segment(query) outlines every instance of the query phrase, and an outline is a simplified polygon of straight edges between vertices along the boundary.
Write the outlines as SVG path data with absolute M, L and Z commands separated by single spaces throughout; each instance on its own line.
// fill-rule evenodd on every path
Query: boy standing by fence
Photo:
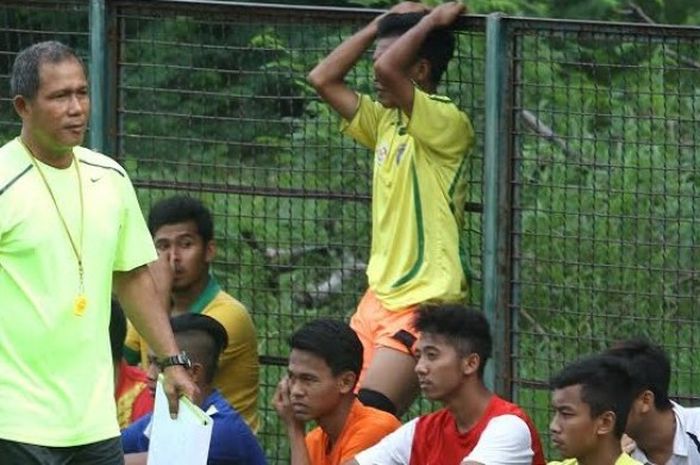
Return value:
M 460 258 L 460 235 L 466 192 L 466 155 L 475 140 L 469 118 L 447 97 L 435 95 L 436 88 L 453 53 L 454 37 L 447 29 L 466 8 L 457 2 L 443 4 L 430 11 L 419 3 L 403 1 L 346 40 L 316 66 L 308 78 L 319 94 L 343 119 L 343 131 L 374 152 L 371 255 L 367 271 L 369 287 L 350 322 L 364 346 L 364 363 L 359 382 L 359 398 L 365 404 L 400 415 L 410 405 L 417 391 L 412 350 L 418 335 L 412 327 L 413 314 L 420 303 L 431 301 L 460 301 L 466 297 L 466 278 Z M 377 42 L 373 57 L 377 101 L 351 90 L 343 80 L 376 38 Z

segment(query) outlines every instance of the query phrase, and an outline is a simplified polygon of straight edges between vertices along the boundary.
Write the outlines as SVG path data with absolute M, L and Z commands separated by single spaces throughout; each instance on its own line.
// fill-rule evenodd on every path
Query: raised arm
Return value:
M 378 17 L 362 29 L 344 41 L 317 65 L 308 75 L 308 80 L 318 93 L 321 98 L 346 120 L 352 120 L 358 105 L 358 97 L 355 91 L 349 88 L 344 80 L 346 76 L 364 53 L 371 45 L 376 37 Z
M 375 76 L 383 88 L 391 90 L 393 99 L 406 115 L 412 115 L 414 92 L 414 83 L 408 73 L 409 68 L 414 64 L 421 46 L 430 32 L 435 29 L 446 27 L 452 24 L 467 8 L 459 2 L 449 2 L 438 6 L 425 16 L 413 27 L 401 36 L 385 51 L 375 60 L 374 65 Z

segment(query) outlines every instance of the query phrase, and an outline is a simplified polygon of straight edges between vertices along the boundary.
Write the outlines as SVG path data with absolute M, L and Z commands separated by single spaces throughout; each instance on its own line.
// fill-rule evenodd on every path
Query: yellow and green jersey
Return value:
M 91 443 L 118 436 L 114 391 L 113 369 L 109 338 L 110 303 L 113 271 L 128 271 L 155 260 L 156 252 L 131 183 L 123 168 L 110 158 L 80 147 L 74 149 L 81 175 L 84 201 L 84 228 L 82 254 L 84 269 L 84 292 L 88 304 L 82 317 L 74 314 L 74 301 L 79 292 L 78 262 L 46 186 L 23 145 L 16 139 L 0 148 L 0 439 L 47 446 L 66 447 Z M 52 190 L 70 233 L 79 242 L 81 224 L 79 183 L 75 167 L 57 169 L 36 160 Z
M 211 276 L 207 286 L 188 310 L 191 313 L 200 313 L 214 318 L 227 330 L 228 344 L 219 358 L 218 370 L 214 379 L 213 384 L 244 419 L 254 432 L 259 429 L 259 418 L 257 406 L 259 386 L 259 362 L 255 327 L 249 314 L 243 304 L 222 290 L 216 280 Z M 132 364 L 141 363 L 143 367 L 147 367 L 148 345 L 129 322 L 125 344 L 124 353 L 126 360 Z
M 387 309 L 396 310 L 427 301 L 457 301 L 466 297 L 466 277 L 460 254 L 460 239 L 467 185 L 465 173 L 467 153 L 474 143 L 474 133 L 469 119 L 449 98 L 427 94 L 416 88 L 411 118 L 398 109 L 388 109 L 364 95 L 360 96 L 358 109 L 352 120 L 343 124 L 343 131 L 374 152 L 372 199 L 372 231 L 371 254 L 367 271 L 369 286 Z

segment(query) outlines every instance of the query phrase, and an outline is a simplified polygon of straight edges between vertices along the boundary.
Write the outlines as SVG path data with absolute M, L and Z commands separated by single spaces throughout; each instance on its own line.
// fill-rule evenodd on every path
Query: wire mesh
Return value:
M 550 414 L 546 380 L 569 361 L 604 348 L 616 340 L 644 336 L 668 350 L 673 366 L 671 393 L 686 403 L 697 400 L 700 375 L 691 352 L 698 347 L 700 320 L 697 315 L 699 278 L 698 270 L 700 226 L 696 217 L 699 203 L 698 151 L 700 67 L 696 60 L 700 31 L 624 26 L 571 24 L 564 28 L 556 23 L 515 21 L 513 27 L 514 83 L 514 139 L 512 259 L 514 270 L 512 303 L 514 350 L 513 392 L 516 398 L 535 418 L 538 426 L 545 433 Z
M 218 252 L 213 270 L 225 288 L 249 307 L 258 331 L 260 352 L 268 362 L 287 356 L 287 337 L 305 321 L 324 315 L 348 320 L 365 288 L 370 232 L 370 189 L 372 154 L 339 133 L 339 120 L 306 83 L 306 75 L 314 65 L 344 39 L 375 16 L 369 13 L 234 6 L 175 6 L 150 8 L 142 3 L 126 3 L 115 10 L 119 33 L 118 126 L 118 158 L 125 164 L 139 192 L 144 209 L 167 193 L 187 191 L 204 199 L 216 215 Z M 459 38 L 459 52 L 445 79 L 445 93 L 461 98 L 459 105 L 476 117 L 475 127 L 481 132 L 483 57 L 483 33 L 464 31 Z M 465 239 L 471 256 L 473 303 L 480 302 L 481 210 L 481 147 L 473 152 L 469 177 L 472 193 L 466 218 Z M 283 369 L 267 364 L 262 371 L 260 405 L 264 423 L 259 435 L 271 462 L 288 463 L 286 436 L 269 401 Z M 368 93 L 372 91 L 371 50 L 348 77 L 356 89 Z M 413 415 L 430 407 L 419 402 Z
M 21 126 L 19 118 L 16 114 L 9 96 L 9 80 L 13 62 L 19 51 L 37 42 L 49 40 L 58 40 L 74 48 L 87 65 L 89 50 L 88 6 L 85 1 L 71 0 L 62 2 L 50 1 L 36 1 L 30 0 L 19 2 L 8 0 L 0 4 L 0 86 L 3 90 L 0 94 L 0 137 L 4 142 L 18 136 Z

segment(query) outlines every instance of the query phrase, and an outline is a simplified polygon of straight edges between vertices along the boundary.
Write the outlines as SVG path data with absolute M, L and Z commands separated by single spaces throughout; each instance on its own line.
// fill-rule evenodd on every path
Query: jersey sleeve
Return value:
M 394 416 L 381 417 L 373 418 L 371 422 L 367 422 L 360 431 L 350 437 L 343 446 L 340 452 L 340 464 L 351 459 L 361 452 L 373 446 L 401 426 L 399 422 Z
M 354 116 L 350 121 L 344 120 L 341 125 L 341 131 L 354 139 L 359 143 L 371 150 L 375 149 L 377 139 L 378 127 L 381 109 L 381 104 L 372 100 L 369 96 L 362 94 L 358 94 L 358 107 Z
M 122 209 L 117 250 L 113 266 L 113 271 L 128 271 L 151 262 L 157 258 L 155 247 L 138 202 L 135 191 L 126 173 L 121 183 Z
M 415 430 L 418 419 L 417 418 L 405 424 L 373 446 L 355 455 L 354 459 L 360 465 L 373 465 L 377 464 L 388 465 L 405 465 L 409 463 Z
M 532 438 L 530 430 L 525 421 L 514 415 L 502 415 L 492 419 L 482 433 L 477 444 L 468 456 L 464 457 L 462 464 L 473 462 L 486 465 L 528 465 L 532 464 L 534 453 L 532 446 Z
M 449 98 L 428 94 L 415 87 L 412 113 L 407 128 L 408 133 L 418 142 L 427 148 L 427 152 L 450 160 L 462 158 L 474 143 L 474 131 L 468 118 Z

